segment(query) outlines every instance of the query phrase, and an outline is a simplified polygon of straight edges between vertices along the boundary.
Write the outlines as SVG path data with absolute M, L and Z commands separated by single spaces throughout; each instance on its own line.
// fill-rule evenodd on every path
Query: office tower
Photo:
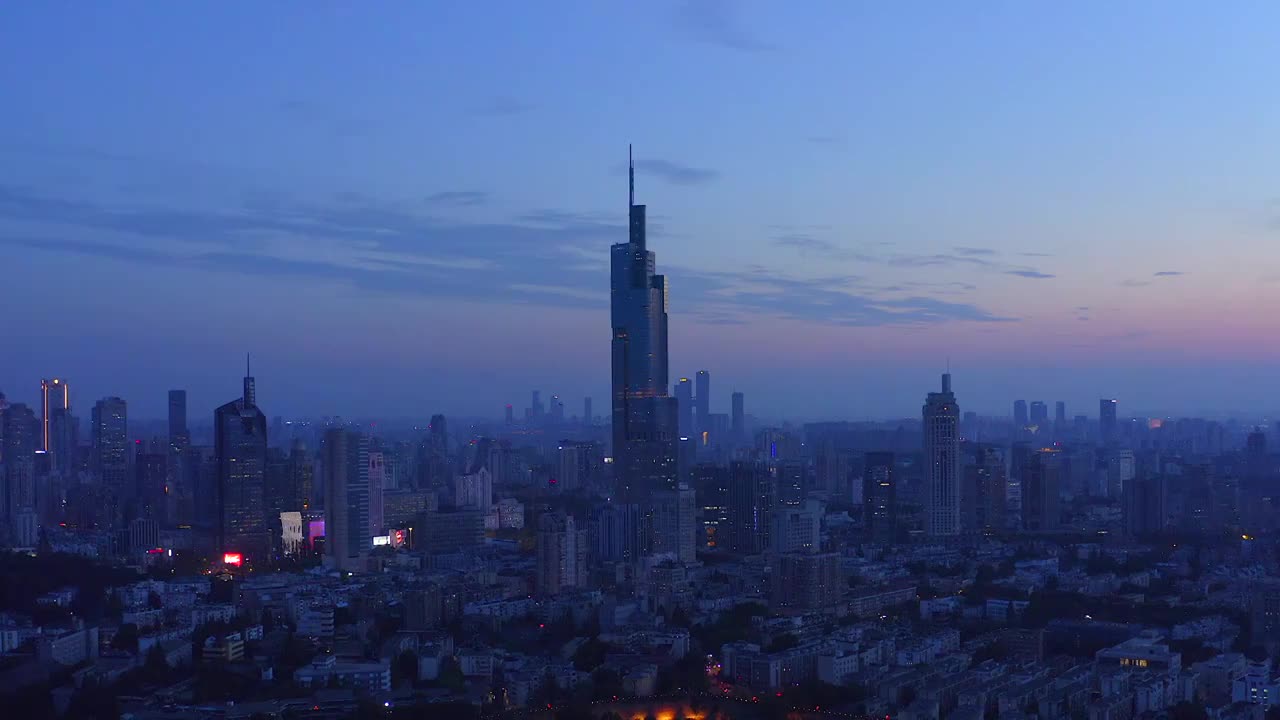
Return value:
M 862 502 L 862 494 L 860 488 L 851 493 L 852 459 L 849 454 L 837 448 L 833 439 L 827 438 L 820 441 L 815 461 L 816 488 L 840 498 L 850 498 L 856 505 Z
M 600 506 L 596 511 L 592 521 L 593 531 L 593 545 L 596 558 L 604 562 L 636 563 L 644 553 L 643 543 L 650 530 L 647 517 L 638 504 L 609 503 Z
M 485 513 L 476 509 L 456 509 L 448 510 L 429 511 L 415 519 L 415 547 L 431 555 L 454 554 L 481 546 L 484 540 L 484 529 Z
M 493 504 L 493 484 L 491 474 L 487 467 L 480 466 L 472 472 L 457 477 L 455 484 L 455 507 L 475 509 L 487 515 Z
M 106 397 L 96 403 L 91 414 L 92 426 L 92 466 L 109 492 L 118 497 L 128 488 L 128 469 L 127 410 L 125 401 L 117 397 Z
M 556 462 L 557 466 L 556 475 L 552 478 L 555 485 L 554 489 L 560 492 L 575 492 L 583 488 L 589 480 L 589 472 L 588 453 L 592 444 L 563 440 L 558 445 Z
M 311 509 L 314 502 L 314 463 L 302 439 L 296 438 L 291 441 L 290 453 L 286 456 L 281 450 L 269 448 L 266 478 L 266 493 L 269 518 L 277 516 L 280 512 L 303 512 Z
M 1104 399 L 1099 400 L 1099 427 L 1101 443 L 1105 445 L 1117 442 L 1117 399 Z
M 271 544 L 265 499 L 267 447 L 267 428 L 265 415 L 257 406 L 254 380 L 247 366 L 242 396 L 217 408 L 214 414 L 216 472 L 215 481 L 217 518 L 215 525 L 215 547 L 218 554 L 237 553 L 252 561 L 265 562 L 269 556 Z
M 362 434 L 333 428 L 324 434 L 321 466 L 325 492 L 325 564 L 334 569 L 348 572 L 360 569 L 371 545 L 372 532 L 369 527 L 369 482 L 370 454 L 368 437 Z
M 969 532 L 988 534 L 1005 530 L 1007 526 L 1007 472 L 1004 457 L 999 449 L 992 447 L 979 447 L 974 463 L 964 467 L 966 481 L 962 499 L 964 514 L 963 528 Z
M 844 587 L 840 572 L 840 558 L 838 553 L 793 553 L 780 555 L 774 559 L 770 580 L 770 611 L 785 614 L 800 614 L 827 609 L 837 604 L 843 595 Z
M 40 446 L 42 427 L 37 421 L 34 411 L 25 404 L 13 403 L 0 413 L 0 430 L 3 436 L 3 451 L 4 463 L 0 468 L 0 479 L 4 479 L 3 494 L 0 500 L 3 505 L 4 517 L 12 527 L 17 523 L 19 515 L 36 507 L 38 498 L 35 480 L 35 455 Z
M 58 378 L 51 379 L 41 379 L 42 427 L 41 443 L 39 448 L 47 453 L 52 451 L 51 434 L 51 418 L 55 409 L 70 411 L 69 392 L 69 387 L 66 381 Z
M 696 426 L 699 433 L 705 433 L 711 430 L 709 426 L 710 404 L 710 386 L 709 371 L 701 370 L 696 373 Z
M 425 477 L 422 484 L 431 489 L 448 489 L 453 483 L 453 465 L 448 437 L 446 417 L 441 414 L 432 415 L 429 423 L 425 457 L 422 462 L 422 469 Z
M 505 405 L 505 410 L 504 423 L 508 426 L 513 425 L 514 421 L 513 406 L 509 403 Z
M 950 373 L 942 375 L 942 392 L 928 394 L 923 410 L 923 483 L 926 533 L 932 536 L 956 535 L 960 532 L 960 502 L 961 460 L 959 452 L 959 409 L 951 388 Z
M 620 497 L 625 501 L 647 503 L 650 492 L 674 489 L 678 473 L 677 460 L 678 429 L 676 400 L 668 395 L 668 301 L 665 277 L 655 273 L 655 254 L 646 247 L 645 206 L 634 204 L 634 167 L 629 171 L 629 240 L 611 246 L 611 307 L 612 423 L 614 464 Z
M 187 394 L 185 390 L 169 390 L 168 395 L 168 430 L 170 439 L 188 432 L 187 421 Z
M 675 386 L 674 393 L 678 406 L 678 431 L 681 439 L 691 438 L 695 434 L 693 384 L 688 378 L 680 378 Z
M 583 403 L 583 412 L 582 423 L 584 427 L 590 427 L 594 425 L 593 416 L 592 397 L 585 397 Z
M 769 548 L 770 516 L 775 506 L 775 484 L 766 467 L 759 463 L 736 461 L 730 465 L 729 480 L 729 549 L 736 554 L 750 555 L 762 553 Z
M 564 405 L 557 394 L 553 394 L 551 400 L 551 416 L 552 422 L 558 425 L 563 423 L 564 417 Z
M 1030 426 L 1037 428 L 1037 433 L 1044 434 L 1048 428 L 1048 409 L 1046 404 L 1042 401 L 1033 401 L 1030 405 Z
M 1124 486 L 1124 515 L 1126 532 L 1132 539 L 1164 531 L 1168 525 L 1169 510 L 1168 481 L 1162 473 L 1145 473 Z
M 187 422 L 187 394 L 185 390 L 169 390 L 168 395 L 168 451 L 166 461 L 166 476 L 170 494 L 174 501 L 172 505 L 177 513 L 176 521 L 186 523 L 192 521 L 187 510 L 192 500 L 193 486 L 193 476 L 190 447 L 190 435 Z
M 1025 400 L 1016 400 L 1013 406 L 1014 428 L 1016 434 L 1020 433 L 1030 424 L 1030 420 L 1028 412 L 1027 403 Z
M 897 530 L 896 485 L 895 455 L 888 452 L 872 452 L 866 454 L 864 464 L 863 491 L 863 508 L 867 536 L 878 542 L 892 542 L 896 538 Z
M 369 492 L 368 510 L 370 536 L 381 534 L 386 530 L 384 519 L 383 495 L 386 483 L 386 470 L 385 457 L 382 452 L 369 452 L 368 480 Z
M 729 468 L 723 465 L 709 464 L 699 464 L 691 473 L 699 506 L 700 524 L 697 544 L 713 550 L 727 550 L 729 546 L 730 523 L 729 518 Z
M 653 496 L 653 538 L 652 551 L 654 555 L 671 555 L 680 563 L 693 563 L 696 559 L 697 509 L 695 489 L 685 486 L 679 486 L 676 490 L 655 492 Z
M 798 506 L 807 495 L 811 486 L 809 470 L 806 464 L 800 461 L 770 463 L 770 472 L 774 479 L 777 505 Z
M 795 553 L 815 553 L 821 549 L 821 522 L 825 509 L 820 501 L 809 499 L 799 505 L 777 508 L 772 515 L 770 537 L 771 551 L 778 554 Z
M 160 523 L 168 523 L 167 453 L 154 451 L 141 444 L 137 444 L 134 464 L 136 488 L 135 493 L 137 517 L 147 518 Z
M 1123 499 L 1125 486 L 1136 476 L 1136 465 L 1133 451 L 1128 449 L 1113 449 L 1106 453 L 1107 474 L 1106 496 L 1114 500 Z
M 1065 429 L 1067 421 L 1066 406 L 1064 401 L 1057 401 L 1055 404 L 1055 426 L 1061 431 Z
M 586 586 L 588 578 L 586 557 L 587 545 L 587 534 L 585 530 L 579 530 L 573 517 L 562 512 L 543 514 L 539 519 L 537 538 L 537 589 L 540 596 L 553 597 L 571 589 Z
M 540 391 L 534 390 L 532 393 L 530 411 L 531 418 L 537 421 L 541 420 L 544 414 L 544 407 L 540 398 Z
M 433 583 L 429 583 L 424 587 L 411 590 L 404 593 L 404 607 L 405 625 L 407 629 L 417 631 L 436 629 L 442 625 L 442 595 L 440 587 Z
M 742 392 L 732 392 L 731 419 L 731 435 L 734 443 L 741 443 L 745 441 L 746 437 L 744 406 L 744 396 Z
M 1042 449 L 1031 454 L 1021 475 L 1021 509 L 1023 532 L 1046 533 L 1058 531 L 1060 525 L 1059 500 L 1061 459 L 1058 450 Z

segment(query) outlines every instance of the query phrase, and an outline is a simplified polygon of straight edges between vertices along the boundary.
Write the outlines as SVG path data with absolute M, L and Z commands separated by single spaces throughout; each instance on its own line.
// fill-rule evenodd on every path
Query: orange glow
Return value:
M 224 553 L 223 562 L 228 565 L 241 566 L 243 561 L 242 554 L 240 553 Z

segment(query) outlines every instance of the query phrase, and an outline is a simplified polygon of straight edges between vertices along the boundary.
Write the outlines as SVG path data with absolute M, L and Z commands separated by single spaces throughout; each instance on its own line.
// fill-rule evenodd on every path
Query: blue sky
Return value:
M 0 388 L 16 400 L 32 400 L 41 375 L 71 377 L 79 408 L 108 393 L 126 397 L 141 415 L 161 415 L 167 387 L 190 387 L 193 413 L 235 394 L 243 351 L 252 350 L 267 410 L 303 414 L 499 413 L 502 403 L 526 404 L 528 391 L 607 398 L 607 246 L 625 237 L 625 145 L 635 143 L 640 201 L 650 204 L 651 244 L 672 284 L 672 367 L 677 376 L 711 368 L 721 408 L 736 387 L 756 412 L 801 417 L 912 416 L 949 357 L 962 407 L 1002 413 L 1014 397 L 1069 401 L 1069 412 L 1092 412 L 1098 396 L 1120 395 L 1126 409 L 1154 413 L 1268 411 L 1277 354 L 1269 308 L 1280 298 L 1280 173 L 1273 154 L 1280 118 L 1272 87 L 1280 62 L 1280 8 L 1271 3 L 773 3 L 711 2 L 23 4 L 0 8 L 0 302 L 7 310 Z

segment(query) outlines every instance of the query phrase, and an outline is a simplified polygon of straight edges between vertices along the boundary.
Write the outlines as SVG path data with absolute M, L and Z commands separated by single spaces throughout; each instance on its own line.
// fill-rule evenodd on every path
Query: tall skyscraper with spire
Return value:
M 646 206 L 635 204 L 634 164 L 629 161 L 629 242 L 616 244 L 611 247 L 612 413 L 613 451 L 619 494 L 625 501 L 646 504 L 651 493 L 675 489 L 677 474 L 677 402 L 668 393 L 668 289 L 664 275 L 655 274 L 655 254 L 646 247 Z
M 217 408 L 215 412 L 216 497 L 217 517 L 214 530 L 216 547 L 219 553 L 238 553 L 252 561 L 263 562 L 269 559 L 271 544 L 265 501 L 267 442 L 267 428 L 265 416 L 256 404 L 256 388 L 246 357 L 246 375 L 244 379 L 242 396 Z
M 923 410 L 924 491 L 925 529 L 930 536 L 945 536 L 959 534 L 961 527 L 961 505 L 960 501 L 961 461 L 959 450 L 959 410 L 951 386 L 951 375 L 942 374 L 942 390 L 928 394 Z

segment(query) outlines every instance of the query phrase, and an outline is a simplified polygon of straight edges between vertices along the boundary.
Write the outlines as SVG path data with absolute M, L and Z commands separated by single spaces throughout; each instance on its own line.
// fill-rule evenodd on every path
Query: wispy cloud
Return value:
M 636 160 L 635 165 L 637 172 L 653 176 L 670 183 L 678 185 L 696 185 L 703 184 L 716 180 L 719 176 L 718 171 L 690 166 L 671 161 L 658 159 Z
M 489 193 L 482 191 L 443 191 L 427 196 L 424 201 L 428 206 L 447 207 L 469 207 L 485 204 L 489 199 Z
M 1186 273 L 1182 271 L 1160 271 L 1154 273 L 1153 277 L 1173 277 L 1185 275 Z
M 958 254 L 966 256 L 993 256 L 998 253 L 994 249 L 975 247 L 957 246 L 953 250 Z
M 687 0 L 679 6 L 675 18 L 676 25 L 699 41 L 742 52 L 766 52 L 776 50 L 776 46 L 761 39 L 745 27 L 739 16 L 740 5 L 730 0 Z
M 1055 277 L 1055 275 L 1032 270 L 1007 270 L 1004 274 L 1033 279 L 1051 279 Z
M 1130 279 L 1128 279 L 1121 282 L 1121 285 L 1125 287 L 1130 287 L 1134 288 L 1147 286 L 1152 283 L 1149 281 L 1145 281 Z

